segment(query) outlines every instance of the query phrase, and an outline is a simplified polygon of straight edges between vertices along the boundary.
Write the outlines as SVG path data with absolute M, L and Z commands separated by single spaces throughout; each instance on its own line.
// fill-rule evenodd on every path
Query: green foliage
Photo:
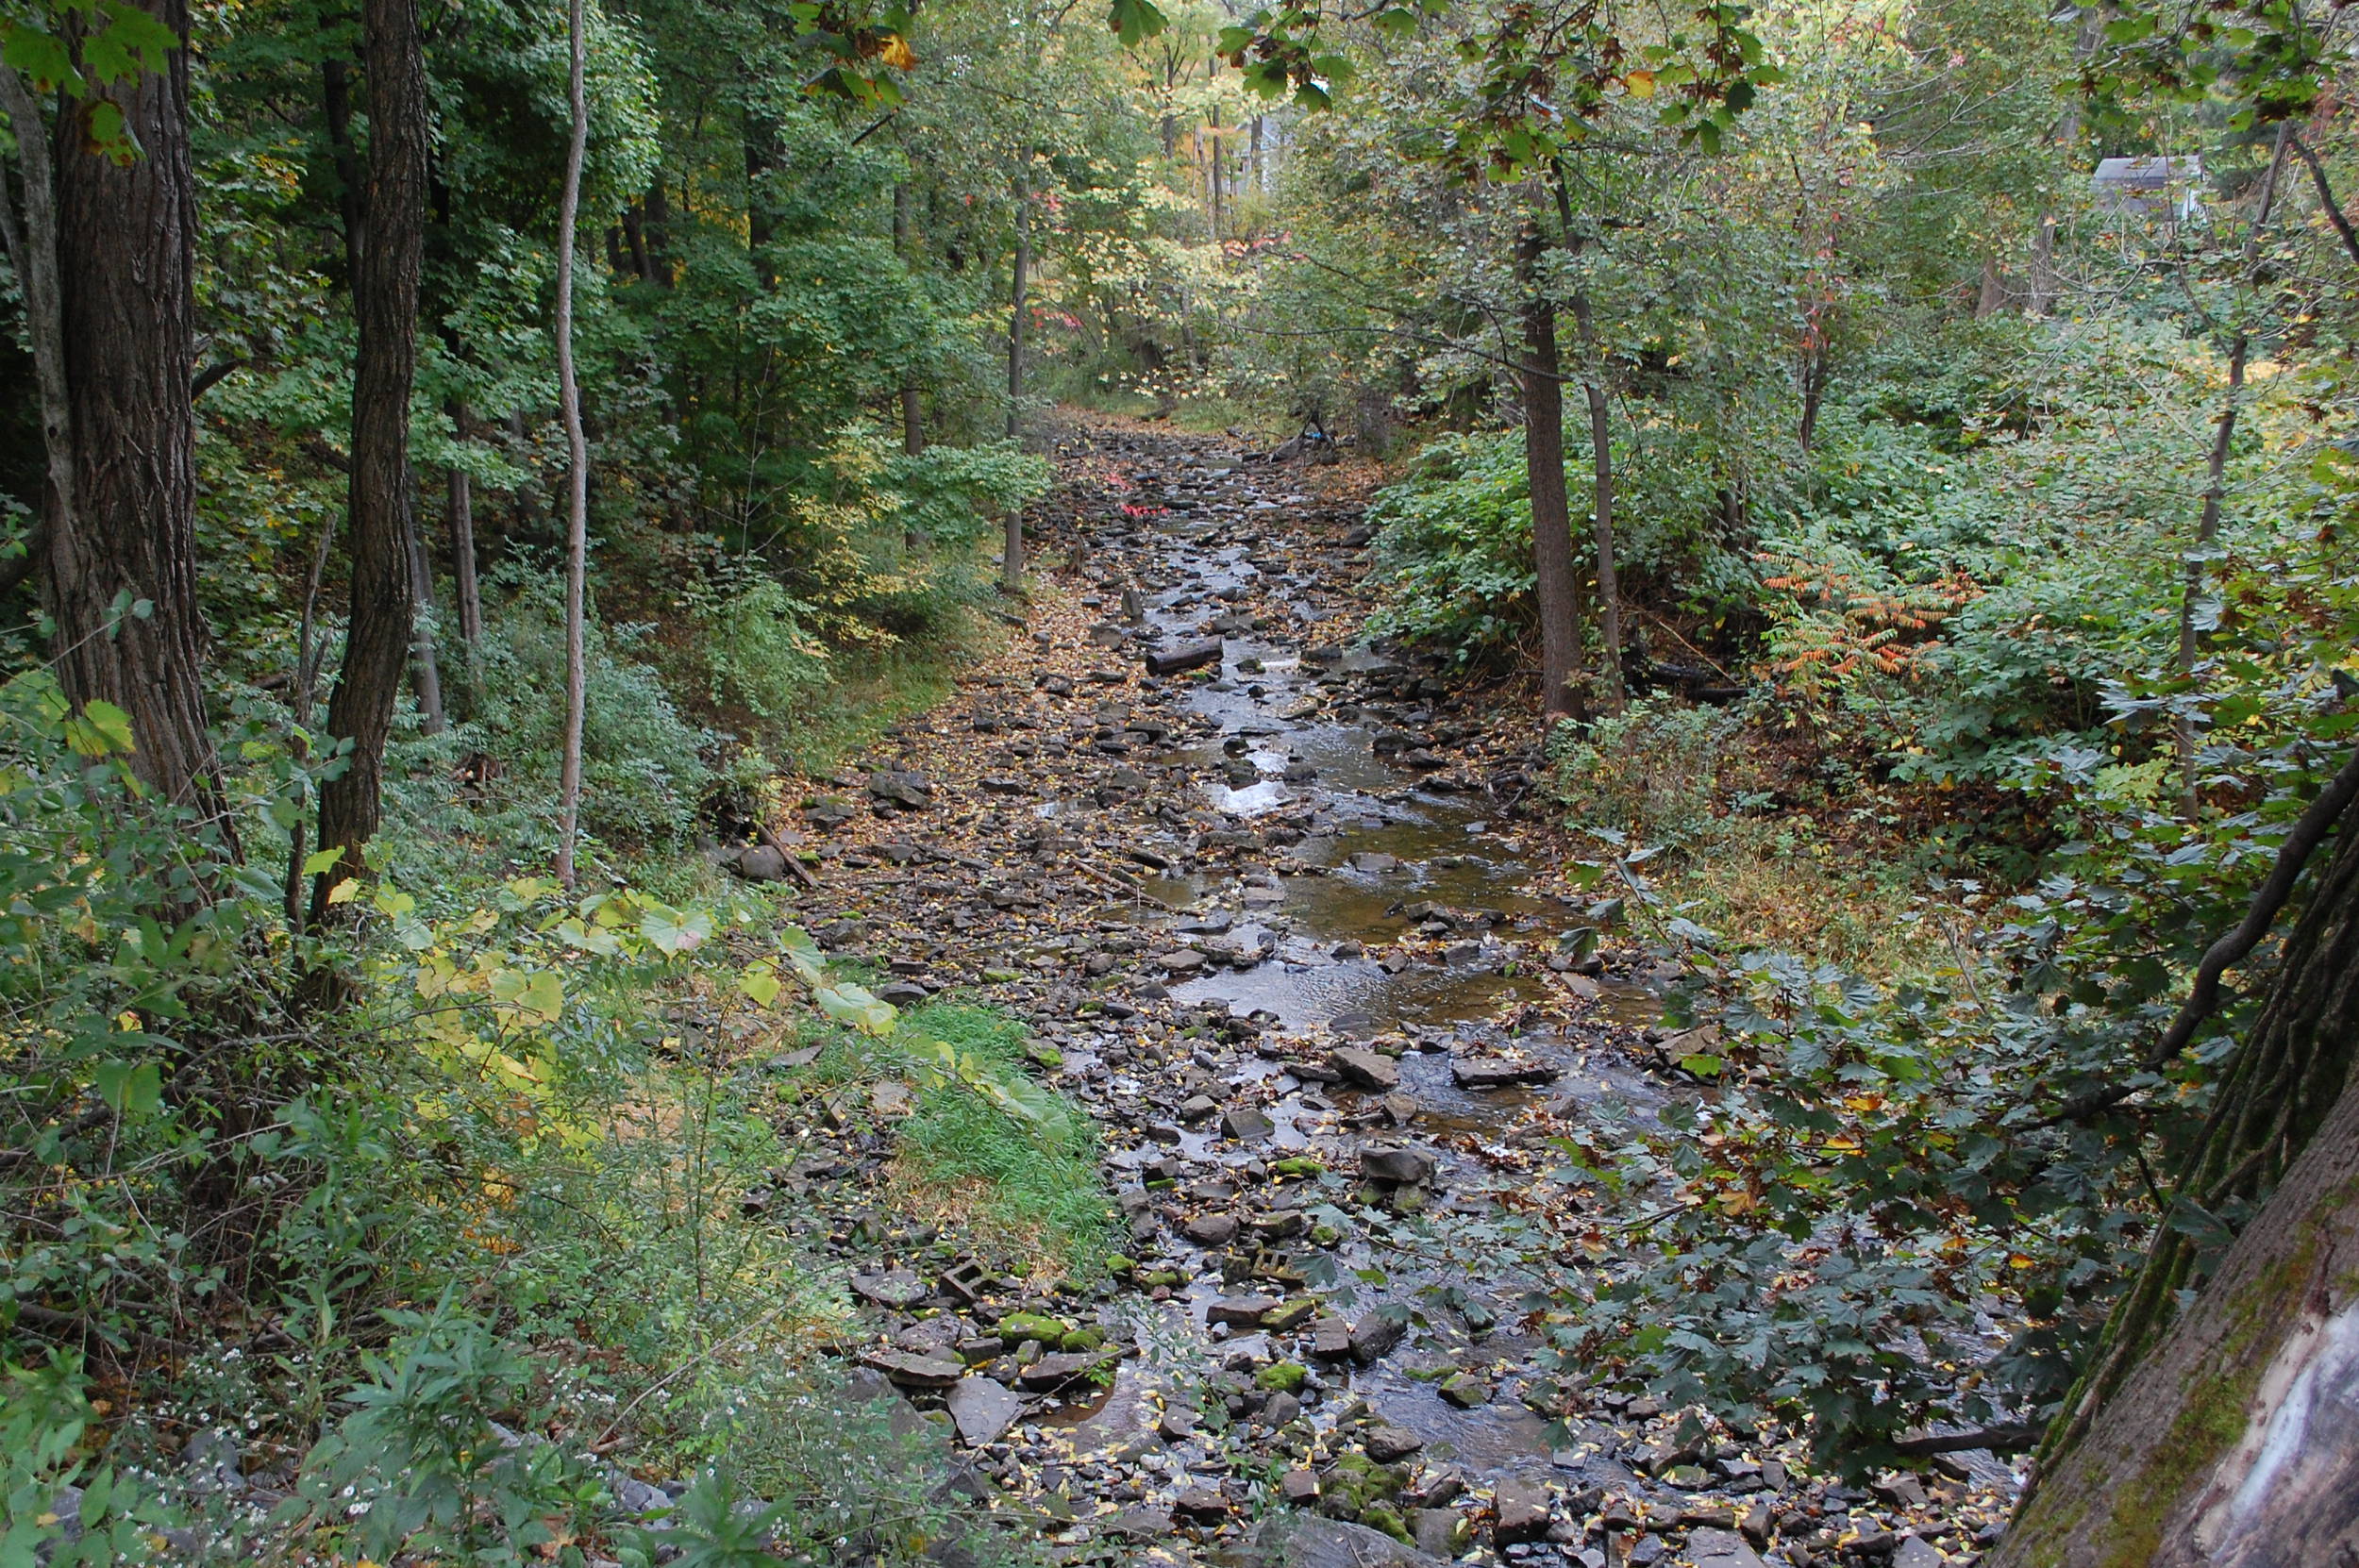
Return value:
M 1556 744 L 1556 792 L 1571 823 L 1653 846 L 1698 852 L 1708 851 L 1732 816 L 1721 776 L 1744 727 L 1742 719 L 1726 709 L 1639 701 L 1622 714 L 1602 719 L 1576 740 L 1569 733 Z

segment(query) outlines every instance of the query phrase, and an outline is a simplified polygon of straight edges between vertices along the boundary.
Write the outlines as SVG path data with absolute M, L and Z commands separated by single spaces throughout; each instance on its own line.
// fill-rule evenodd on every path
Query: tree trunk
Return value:
M 1614 475 L 1612 459 L 1609 403 L 1599 378 L 1602 371 L 1590 301 L 1585 290 L 1576 291 L 1572 302 L 1586 367 L 1582 382 L 1588 412 L 1592 452 L 1594 537 L 1596 542 L 1599 626 L 1603 642 L 1602 660 L 1608 712 L 1619 715 L 1626 706 L 1614 517 Z
M 560 775 L 560 817 L 557 869 L 560 881 L 569 892 L 575 885 L 586 705 L 586 542 L 588 456 L 573 343 L 576 234 L 587 136 L 584 0 L 570 0 L 568 14 L 570 138 L 560 217 L 555 333 L 562 418 L 569 452 L 565 626 L 566 705 Z
M 476 544 L 471 477 L 464 469 L 454 465 L 447 475 L 447 505 L 460 637 L 471 670 L 480 649 L 483 628 Z M 451 413 L 458 439 L 466 439 L 468 418 L 462 406 L 453 403 Z
M 82 120 L 97 100 L 67 104 L 54 145 L 57 343 L 66 402 L 59 431 L 72 446 L 71 488 L 59 485 L 53 454 L 44 604 L 56 626 L 52 660 L 66 698 L 76 706 L 106 700 L 129 714 L 134 740 L 133 767 L 162 798 L 219 823 L 231 854 L 237 849 L 219 785 L 199 674 L 207 642 L 196 592 L 193 518 L 195 490 L 191 369 L 194 355 L 195 191 L 188 136 L 189 21 L 185 0 L 152 0 L 147 8 L 181 42 L 161 70 L 117 85 L 109 92 L 141 152 L 125 167 L 92 147 Z
M 1525 305 L 1524 434 L 1533 527 L 1535 571 L 1542 637 L 1544 722 L 1579 716 L 1580 639 L 1564 449 L 1562 384 L 1553 304 L 1538 273 L 1548 243 L 1536 225 L 1527 228 L 1518 246 L 1519 270 L 1528 297 Z
M 1029 169 L 1020 168 L 1016 180 L 1015 249 L 1012 266 L 1012 304 L 1008 345 L 1008 392 L 1007 435 L 1011 441 L 1019 438 L 1021 427 L 1021 402 L 1024 392 L 1024 364 L 1030 262 L 1030 200 Z M 1020 588 L 1024 570 L 1024 529 L 1020 509 L 1010 509 L 1004 522 L 1003 586 L 1012 592 Z
M 2005 307 L 2006 295 L 2004 280 L 1995 255 L 1985 257 L 1974 313 L 1977 320 L 1988 318 Z
M 2109 1353 L 2061 1426 L 2042 1480 L 1992 1561 L 1994 1568 L 2265 1568 L 2351 1563 L 2359 1544 L 2359 1087 L 2349 1072 L 2359 1046 L 2359 805 L 2342 811 L 2330 861 L 2295 928 L 2266 1007 L 2222 1083 L 2212 1122 L 2179 1192 L 2208 1210 L 2269 1193 L 2184 1315 L 2159 1329 L 2178 1292 L 2196 1284 L 2192 1239 L 2167 1227 L 2158 1235 L 2147 1270 L 2108 1327 Z
M 15 69 L 0 64 L 0 108 L 5 108 L 17 141 L 25 192 L 25 216 L 21 226 L 0 181 L 0 230 L 17 278 L 35 370 L 43 438 L 46 485 L 42 530 L 27 541 L 22 569 L 26 575 L 40 568 L 48 552 L 47 528 L 77 529 L 74 473 L 75 460 L 58 259 L 59 232 L 55 176 L 44 113 Z
M 2058 288 L 2054 259 L 2057 221 L 2053 213 L 2043 213 L 2034 231 L 2031 252 L 2029 294 L 2026 308 L 2032 316 L 2044 318 L 2051 314 Z
M 2291 122 L 2281 122 L 2262 186 L 2257 209 L 2243 248 L 2242 270 L 2247 296 L 2232 337 L 2225 393 L 2207 458 L 2206 479 L 2194 545 L 2185 553 L 2178 618 L 2178 661 L 2180 677 L 2193 689 L 2200 648 L 2198 608 L 2205 581 L 2208 552 L 2217 540 L 2226 492 L 2225 469 L 2237 425 L 2250 343 L 2252 297 L 2257 292 L 2261 244 L 2274 204 L 2290 142 Z M 2199 810 L 2198 736 L 2193 713 L 2182 709 L 2174 718 L 2174 736 L 2179 756 L 2183 812 L 2192 820 Z
M 1216 245 L 1223 238 L 1223 190 L 1222 172 L 1223 153 L 1221 137 L 1214 135 L 1209 138 L 1210 160 L 1208 168 L 1211 232 L 1211 238 Z
M 411 675 L 426 734 L 440 735 L 448 728 L 443 702 L 434 626 L 435 605 L 431 567 L 417 521 L 414 500 L 416 486 L 414 473 L 410 486 L 413 503 L 409 509 L 407 548 L 411 569 L 414 599 Z
M 660 173 L 647 191 L 644 205 L 645 236 L 652 280 L 661 287 L 670 288 L 674 283 L 670 259 L 670 217 L 667 191 Z
M 919 389 L 913 376 L 905 375 L 898 392 L 905 455 L 913 457 L 921 454 L 925 446 Z M 912 244 L 910 200 L 907 183 L 895 184 L 894 192 L 893 227 L 895 248 L 906 270 L 910 267 Z
M 358 332 L 351 436 L 350 519 L 351 596 L 344 657 L 328 709 L 327 733 L 351 746 L 348 769 L 321 788 L 319 847 L 343 847 L 344 857 L 313 884 L 312 918 L 324 917 L 333 885 L 363 871 L 360 850 L 381 823 L 381 770 L 395 698 L 410 648 L 415 603 L 410 544 L 416 521 L 409 449 L 410 399 L 417 355 L 418 299 L 428 174 L 428 100 L 415 0 L 364 0 L 362 17 L 367 62 L 368 181 L 361 207 L 353 299 Z

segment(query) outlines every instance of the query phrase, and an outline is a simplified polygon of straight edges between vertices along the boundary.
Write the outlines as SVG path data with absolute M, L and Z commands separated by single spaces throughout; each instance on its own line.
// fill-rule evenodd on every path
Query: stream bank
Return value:
M 1534 799 L 1533 721 L 1362 642 L 1367 535 L 1347 476 L 1161 433 L 1094 427 L 1060 437 L 1061 490 L 1035 523 L 1041 568 L 1023 635 L 961 680 L 957 701 L 899 729 L 802 803 L 802 841 L 820 869 L 803 918 L 825 946 L 881 969 L 880 994 L 906 1006 L 946 993 L 988 1002 L 1031 1026 L 1053 1085 L 1097 1118 L 1122 1229 L 1113 1282 L 1096 1288 L 992 1275 L 921 1232 L 900 1256 L 846 1244 L 874 1336 L 855 1349 L 871 1389 L 944 1411 L 977 1494 L 1032 1522 L 1065 1559 L 1500 1560 L 1544 1565 L 1932 1563 L 1970 1560 L 2006 1486 L 1999 1467 L 1954 1460 L 1949 1476 L 1858 1491 L 1803 1478 L 1790 1448 L 1717 1428 L 1681 1436 L 1671 1411 L 1535 1365 L 1524 1276 L 1481 1242 L 1487 1220 L 1540 1206 L 1555 1133 L 1596 1118 L 1648 1118 L 1679 1087 L 1648 1072 L 1662 976 L 1594 944 L 1592 904 Z M 839 1236 L 862 1231 L 818 1176 L 798 1193 Z M 1198 668 L 1157 676 L 1147 657 L 1192 651 Z

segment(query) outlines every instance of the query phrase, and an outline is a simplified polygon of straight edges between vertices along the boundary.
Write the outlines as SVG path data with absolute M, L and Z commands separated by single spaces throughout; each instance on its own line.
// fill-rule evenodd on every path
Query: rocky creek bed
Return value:
M 847 1262 L 868 1337 L 844 1347 L 863 1394 L 909 1401 L 956 1452 L 958 1485 L 1039 1531 L 1068 1560 L 1530 1562 L 1533 1567 L 1969 1562 L 2003 1516 L 2015 1477 L 1979 1453 L 1854 1490 L 1805 1473 L 1790 1433 L 1689 1432 L 1649 1400 L 1535 1365 L 1522 1298 L 1537 1282 L 1450 1243 L 1453 1223 L 1548 1206 L 1551 1136 L 1596 1116 L 1645 1117 L 1688 1086 L 1663 1073 L 1654 970 L 1585 936 L 1592 904 L 1533 797 L 1532 716 L 1362 643 L 1366 533 L 1347 475 L 1262 460 L 1220 442 L 1104 428 L 1064 432 L 1034 603 L 1006 653 L 962 676 L 957 697 L 811 792 L 798 840 L 818 868 L 802 917 L 832 952 L 877 966 L 887 1000 L 975 997 L 1028 1022 L 1048 1081 L 1096 1118 L 1124 1232 L 1110 1281 L 1086 1287 L 1004 1276 L 949 1234 L 877 1220 L 899 1084 L 796 1133 L 822 1145 L 749 1207 L 761 1223 L 792 1223 Z M 747 852 L 747 875 L 780 875 L 776 849 Z

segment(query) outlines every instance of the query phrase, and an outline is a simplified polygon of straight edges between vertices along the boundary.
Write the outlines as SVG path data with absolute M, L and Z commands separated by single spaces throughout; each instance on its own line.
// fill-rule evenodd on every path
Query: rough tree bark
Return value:
M 418 296 L 427 195 L 428 99 L 415 0 L 364 0 L 362 10 L 368 117 L 367 182 L 360 208 L 353 295 L 358 336 L 353 398 L 349 502 L 351 595 L 344 656 L 328 709 L 327 733 L 351 746 L 347 770 L 322 786 L 318 829 L 320 848 L 343 847 L 344 857 L 313 883 L 312 916 L 323 918 L 334 885 L 362 871 L 361 848 L 380 826 L 383 757 L 397 691 L 410 654 L 415 598 L 410 542 L 414 526 L 414 496 L 409 447 L 410 404 L 417 356 Z
M 132 722 L 135 770 L 163 798 L 219 823 L 233 854 L 236 844 L 215 776 L 218 769 L 199 677 L 207 638 L 197 599 L 193 529 L 195 490 L 191 369 L 194 357 L 195 190 L 188 137 L 189 14 L 185 0 L 149 0 L 150 11 L 181 41 L 163 69 L 108 89 L 141 153 L 122 165 L 93 148 L 81 122 L 96 100 L 66 105 L 54 144 L 57 359 L 66 398 L 60 436 L 72 451 L 70 489 L 52 452 L 43 604 L 57 625 L 51 658 L 65 696 L 77 706 L 100 699 L 123 708 Z
M 1537 225 L 1527 226 L 1518 246 L 1518 267 L 1525 292 L 1524 439 L 1533 522 L 1534 554 L 1543 648 L 1543 694 L 1546 722 L 1579 715 L 1577 685 L 1581 673 L 1580 634 L 1564 451 L 1562 379 L 1553 305 L 1539 271 L 1548 244 Z
M 2160 1332 L 2139 1330 L 2166 1315 L 2176 1292 L 2193 1283 L 2194 1243 L 2175 1231 L 2163 1234 L 2114 1326 L 2116 1377 L 2101 1365 L 2047 1459 L 2045 1476 L 1992 1561 L 1994 1568 L 2322 1568 L 2359 1560 L 2359 1086 L 2349 1071 L 2359 1045 L 2359 804 L 2343 809 L 2329 863 L 2295 928 L 2266 1007 L 2219 1091 L 2218 1108 L 2180 1190 L 2208 1209 L 2269 1193 L 2186 1312 Z
M 586 41 L 583 0 L 570 0 L 568 11 L 570 137 L 560 216 L 555 333 L 562 417 L 569 452 L 567 527 L 568 545 L 565 614 L 566 705 L 560 782 L 561 802 L 557 870 L 560 882 L 570 891 L 575 885 L 586 703 L 586 539 L 588 457 L 573 344 L 576 238 L 587 129 L 584 80 Z

